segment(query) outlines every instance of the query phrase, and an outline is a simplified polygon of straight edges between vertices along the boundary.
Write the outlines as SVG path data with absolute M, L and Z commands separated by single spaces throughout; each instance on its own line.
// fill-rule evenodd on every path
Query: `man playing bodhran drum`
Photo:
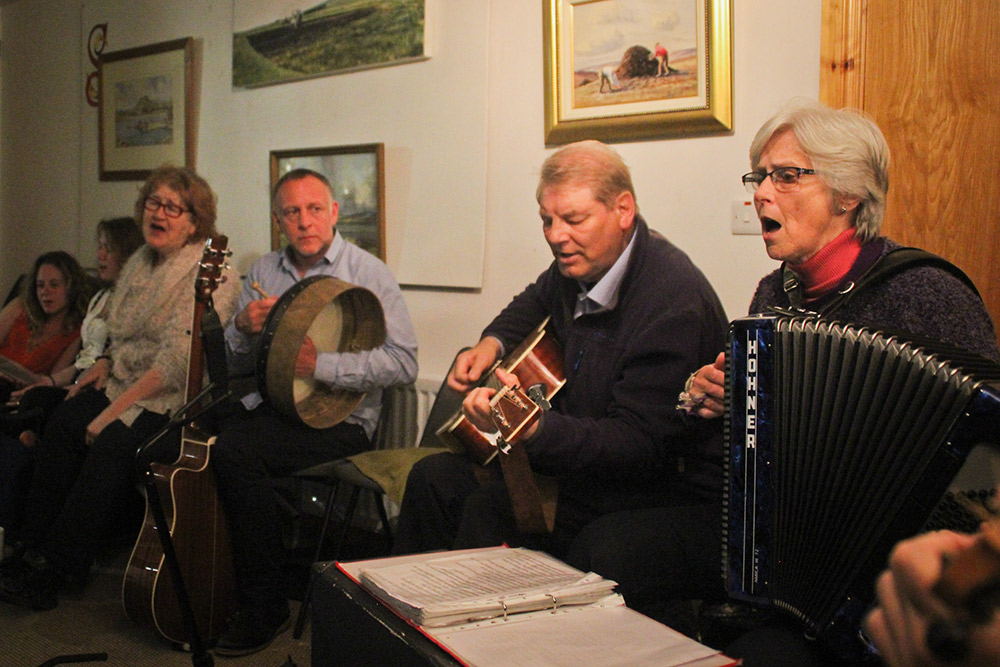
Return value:
M 243 655 L 264 649 L 289 623 L 289 608 L 281 584 L 282 539 L 276 496 L 269 480 L 326 461 L 367 450 L 380 414 L 383 387 L 414 382 L 417 374 L 417 342 L 398 284 L 382 261 L 336 234 L 338 207 L 327 178 L 312 170 L 296 169 L 280 177 L 272 193 L 272 217 L 290 243 L 284 248 L 264 256 L 250 268 L 237 308 L 237 314 L 225 331 L 230 365 L 234 373 L 248 373 L 255 367 L 254 345 L 279 297 L 302 280 L 315 276 L 330 276 L 368 290 L 378 298 L 385 316 L 386 334 L 384 343 L 370 350 L 343 352 L 318 352 L 307 335 L 295 362 L 294 376 L 308 378 L 332 387 L 366 393 L 362 401 L 345 420 L 326 428 L 314 428 L 276 410 L 257 393 L 245 397 L 236 415 L 226 420 L 214 446 L 212 460 L 230 524 L 241 605 L 215 647 L 220 655 Z

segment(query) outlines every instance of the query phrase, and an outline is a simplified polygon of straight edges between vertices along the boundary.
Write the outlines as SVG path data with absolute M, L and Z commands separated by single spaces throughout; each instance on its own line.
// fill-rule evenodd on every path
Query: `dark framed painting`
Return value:
M 731 131 L 732 127 L 732 87 L 731 0 L 544 0 L 545 106 L 545 143 L 553 145 L 588 139 L 616 142 Z
M 330 181 L 335 199 L 339 204 L 337 231 L 346 239 L 385 261 L 385 214 L 384 145 L 380 143 L 331 147 L 270 151 L 270 180 L 272 189 L 281 175 L 297 168 L 308 168 L 323 174 Z M 278 227 L 272 223 L 272 250 L 283 247 L 287 243 Z
M 192 37 L 135 48 L 101 54 L 99 80 L 99 148 L 100 180 L 144 180 L 154 168 L 167 163 L 195 168 L 195 115 L 193 93 Z
M 332 0 L 308 2 L 293 0 L 233 0 L 233 56 L 232 83 L 234 87 L 251 88 L 355 71 L 427 60 L 425 0 Z

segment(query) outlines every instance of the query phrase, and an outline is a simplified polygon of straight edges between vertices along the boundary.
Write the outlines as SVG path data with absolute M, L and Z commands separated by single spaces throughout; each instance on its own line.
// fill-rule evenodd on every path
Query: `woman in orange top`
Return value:
M 0 310 L 0 354 L 44 379 L 51 379 L 51 374 L 71 365 L 80 347 L 80 326 L 85 313 L 90 292 L 85 274 L 75 259 L 66 252 L 57 251 L 44 254 L 37 259 L 30 277 L 22 286 L 21 295 Z M 6 402 L 11 391 L 21 384 L 16 379 L 3 377 L 0 381 L 0 399 Z

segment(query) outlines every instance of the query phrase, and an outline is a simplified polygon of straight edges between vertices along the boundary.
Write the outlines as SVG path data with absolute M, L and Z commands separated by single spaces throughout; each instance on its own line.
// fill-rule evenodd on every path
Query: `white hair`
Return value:
M 792 131 L 801 149 L 809 158 L 818 175 L 832 191 L 835 207 L 839 205 L 836 200 L 842 198 L 855 198 L 859 200 L 852 222 L 857 236 L 863 241 L 871 240 L 879 235 L 884 214 L 889 183 L 889 148 L 878 126 L 861 112 L 851 109 L 834 109 L 809 101 L 797 100 L 775 114 L 759 129 L 750 146 L 751 169 L 757 170 L 764 149 L 772 138 L 785 131 Z

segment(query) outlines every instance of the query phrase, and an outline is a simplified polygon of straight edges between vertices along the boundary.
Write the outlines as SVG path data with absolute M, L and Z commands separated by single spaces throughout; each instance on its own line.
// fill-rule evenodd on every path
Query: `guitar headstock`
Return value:
M 222 273 L 227 266 L 226 260 L 232 253 L 227 249 L 228 237 L 224 236 L 211 237 L 206 240 L 202 258 L 199 264 L 199 272 L 195 282 L 196 300 L 207 305 L 211 300 L 211 295 L 226 278 Z

